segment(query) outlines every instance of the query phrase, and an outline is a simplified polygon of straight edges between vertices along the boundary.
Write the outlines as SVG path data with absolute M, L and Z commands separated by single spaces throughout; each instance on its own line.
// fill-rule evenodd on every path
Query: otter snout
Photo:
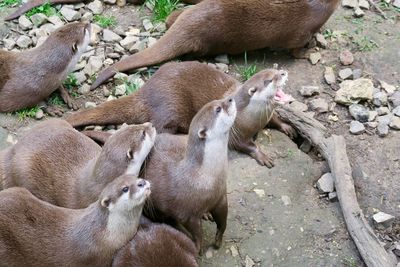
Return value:
M 138 179 L 136 183 L 136 185 L 139 190 L 139 191 L 143 192 L 146 197 L 150 195 L 151 191 L 150 190 L 150 183 L 146 180 L 142 179 Z
M 222 104 L 223 109 L 227 112 L 228 112 L 230 107 L 231 107 L 232 104 L 235 104 L 235 100 L 231 97 L 229 98 L 227 98 Z

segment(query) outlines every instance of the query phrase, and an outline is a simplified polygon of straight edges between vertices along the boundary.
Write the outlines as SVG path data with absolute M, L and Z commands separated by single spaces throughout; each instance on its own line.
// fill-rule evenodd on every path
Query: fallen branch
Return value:
M 374 2 L 372 1 L 374 0 L 368 0 L 368 1 L 381 15 L 384 19 L 388 19 L 386 15 L 378 5 Z
M 396 266 L 396 260 L 394 255 L 386 251 L 379 241 L 374 232 L 367 222 L 357 201 L 352 174 L 351 167 L 347 156 L 346 145 L 344 137 L 335 135 L 329 136 L 325 127 L 315 119 L 308 117 L 302 112 L 298 112 L 288 107 L 284 107 L 278 110 L 278 112 L 282 119 L 291 123 L 303 137 L 307 139 L 317 148 L 328 163 L 335 182 L 336 191 L 348 231 L 357 247 L 360 254 L 367 266 L 372 267 L 392 267 Z

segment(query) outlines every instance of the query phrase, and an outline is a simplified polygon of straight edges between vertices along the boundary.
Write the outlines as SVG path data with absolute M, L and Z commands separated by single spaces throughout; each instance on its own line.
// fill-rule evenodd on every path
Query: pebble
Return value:
M 284 205 L 286 206 L 291 205 L 292 202 L 291 201 L 290 197 L 285 195 L 284 195 L 280 197 L 282 198 L 281 199 Z
M 387 125 L 389 125 L 391 121 L 392 120 L 393 114 L 389 114 L 382 116 L 378 116 L 377 118 L 377 122 L 380 123 Z
M 373 103 L 374 105 L 379 107 L 380 106 L 388 105 L 387 104 L 388 98 L 386 93 L 382 92 L 378 92 L 373 95 Z
M 231 253 L 233 257 L 237 257 L 239 255 L 238 251 L 235 246 L 231 246 L 230 249 Z
M 33 27 L 33 23 L 24 15 L 23 15 L 21 16 L 20 16 L 18 20 L 19 24 L 19 27 L 23 30 L 27 30 L 32 28 Z
M 83 85 L 79 87 L 78 92 L 79 94 L 84 95 L 88 94 L 90 91 L 90 86 L 87 84 L 83 84 Z
M 39 13 L 32 15 L 30 18 L 31 22 L 36 26 L 38 27 L 42 25 L 46 22 L 48 21 L 48 20 L 47 16 L 41 13 Z
M 377 133 L 379 137 L 384 137 L 388 135 L 389 131 L 389 127 L 388 125 L 383 123 L 379 123 L 377 127 Z
M 332 192 L 328 194 L 328 197 L 329 201 L 334 202 L 336 202 L 338 200 L 337 195 L 337 193 L 336 192 Z
M 311 110 L 313 110 L 319 113 L 323 113 L 328 112 L 329 106 L 326 100 L 321 98 L 316 98 L 318 99 L 314 99 L 309 102 Z
M 73 72 L 81 70 L 86 66 L 86 62 L 83 60 L 81 61 L 75 65 L 74 69 L 73 67 Z
M 246 254 L 245 263 L 245 267 L 253 267 L 255 264 L 253 260 L 247 255 Z
M 76 79 L 77 79 L 78 84 L 83 84 L 87 79 L 85 73 L 82 71 L 78 71 L 80 72 L 75 72 L 74 74 Z
M 36 112 L 35 117 L 36 120 L 40 120 L 44 117 L 44 113 L 42 109 L 40 109 Z
M 310 53 L 309 57 L 309 61 L 310 59 L 311 64 L 315 65 L 316 64 L 320 61 L 322 57 L 320 53 L 318 52 L 314 53 Z
M 111 53 L 107 54 L 107 57 L 113 59 L 120 59 L 121 57 L 122 56 L 118 53 Z
M 148 40 L 148 45 L 146 46 L 150 47 L 154 45 L 157 41 L 157 39 L 153 37 L 149 37 Z
M 262 189 L 253 189 L 254 192 L 261 198 L 265 196 L 265 191 Z
M 213 257 L 213 253 L 211 248 L 209 248 L 205 254 L 206 258 L 209 259 Z
M 3 39 L 3 42 L 4 46 L 7 50 L 11 50 L 15 47 L 16 43 L 14 40 L 10 39 Z
M 122 37 L 112 31 L 108 29 L 104 29 L 103 31 L 102 38 L 105 42 L 118 42 L 122 40 Z
M 43 24 L 40 28 L 41 29 L 45 31 L 45 32 L 49 34 L 55 31 L 57 28 L 54 24 L 50 23 L 45 23 L 47 24 Z
M 104 9 L 103 6 L 102 2 L 98 0 L 95 0 L 91 2 L 87 5 L 88 9 L 92 11 L 93 13 L 93 14 L 97 15 L 102 13 Z
M 400 106 L 400 91 L 398 91 L 394 92 L 389 98 L 390 103 L 391 102 L 394 107 L 396 107 Z
M 368 10 L 370 7 L 370 5 L 368 1 L 366 0 L 359 0 L 359 3 L 358 4 L 360 8 Z
M 334 181 L 332 176 L 331 173 L 324 173 L 326 174 L 322 175 L 320 179 L 318 180 L 316 185 L 318 189 L 321 193 L 329 193 L 334 191 Z
M 18 47 L 23 48 L 27 48 L 33 43 L 31 38 L 27 37 L 29 36 L 22 35 L 17 39 L 16 43 Z
M 146 40 L 142 40 L 140 41 L 135 43 L 129 50 L 129 52 L 134 53 L 140 52 L 141 51 L 145 49 L 146 47 Z
M 126 85 L 124 84 L 122 84 L 117 86 L 116 85 L 114 95 L 117 96 L 122 96 L 126 94 Z
M 365 107 L 361 105 L 357 104 L 353 104 L 349 106 L 349 111 L 352 117 L 356 120 L 363 123 L 369 121 L 370 111 Z
M 221 55 L 217 55 L 219 56 L 215 57 L 215 61 L 219 63 L 228 64 L 229 64 L 229 59 L 227 54 L 223 54 Z
M 84 72 L 89 76 L 91 76 L 99 71 L 103 65 L 103 58 L 100 56 L 93 56 L 91 57 L 90 57 L 87 64 L 84 69 Z
M 378 114 L 378 112 L 374 110 L 373 111 L 369 111 L 369 117 L 368 121 L 372 122 L 373 121 L 377 118 Z
M 399 130 L 400 130 L 400 117 L 395 116 L 393 117 L 392 118 L 392 119 L 389 125 L 392 129 Z
M 308 106 L 305 104 L 301 102 L 297 101 L 294 101 L 290 103 L 289 106 L 296 111 L 303 112 L 307 111 L 308 110 Z
M 340 89 L 336 93 L 335 102 L 346 105 L 349 105 L 353 103 L 357 103 L 362 100 L 371 101 L 373 97 L 373 92 L 374 88 L 371 79 L 361 78 L 356 80 L 349 80 L 343 81 L 340 85 Z
M 159 22 L 155 25 L 154 29 L 159 32 L 165 32 L 167 29 L 166 24 L 163 22 Z
M 381 107 L 377 109 L 376 110 L 379 116 L 381 116 L 389 114 L 390 112 L 389 108 L 385 107 Z
M 365 126 L 361 123 L 358 121 L 351 121 L 350 126 L 350 133 L 351 133 L 355 135 L 357 135 L 361 134 L 365 132 Z
M 106 58 L 103 62 L 103 63 L 105 66 L 109 66 L 113 64 L 115 62 L 110 58 Z
M 315 95 L 320 94 L 321 90 L 318 86 L 302 86 L 300 90 L 300 94 L 303 96 L 307 96 L 307 97 Z
M 228 73 L 229 69 L 228 65 L 223 63 L 217 63 L 215 64 L 217 68 L 217 69 L 225 73 Z
M 396 87 L 383 81 L 380 81 L 381 86 L 389 95 L 394 93 L 396 89 Z
M 325 38 L 324 35 L 323 35 L 319 33 L 318 32 L 315 36 L 317 43 L 320 47 L 325 48 L 327 47 L 328 43 Z
M 99 43 L 100 39 L 99 37 L 99 33 L 103 31 L 103 28 L 98 25 L 94 23 L 91 23 L 91 38 L 90 42 L 91 44 L 95 44 Z
M 400 106 L 396 107 L 396 108 L 392 110 L 392 113 L 397 116 L 400 117 Z
M 360 69 L 354 69 L 353 72 L 353 79 L 358 79 L 362 77 L 362 70 Z
M 391 4 L 395 7 L 400 8 L 400 0 L 394 0 L 395 1 Z
M 116 4 L 116 0 L 102 0 L 105 2 L 103 3 L 110 4 Z
M 86 109 L 92 108 L 96 107 L 96 103 L 92 102 L 86 102 L 84 106 L 85 106 Z
M 334 71 L 332 67 L 325 67 L 324 77 L 326 82 L 326 83 L 330 85 L 335 83 L 336 81 L 336 79 Z
M 300 150 L 304 152 L 305 153 L 309 153 L 311 151 L 312 147 L 311 141 L 310 143 L 307 139 L 305 139 L 300 146 Z
M 343 7 L 354 8 L 358 7 L 358 0 L 343 0 L 342 3 L 342 5 Z
M 84 22 L 88 22 L 92 21 L 93 17 L 93 13 L 91 12 L 85 12 L 82 16 L 81 21 Z
M 377 128 L 378 124 L 378 123 L 374 121 L 371 121 L 366 123 L 367 127 L 374 129 Z
M 125 49 L 129 51 L 134 44 L 138 41 L 139 41 L 139 37 L 133 36 L 128 36 L 126 37 L 119 42 L 121 46 L 125 48 Z
M 47 37 L 39 37 L 36 42 L 35 48 L 36 47 L 37 47 L 43 44 L 47 39 Z
M 354 57 L 352 53 L 348 50 L 345 50 L 341 52 L 339 57 L 340 61 L 342 64 L 343 65 L 348 66 L 346 65 L 351 65 L 354 61 Z
M 142 23 L 145 30 L 145 31 L 149 31 L 154 28 L 154 26 L 150 20 L 148 19 L 144 19 Z
M 339 76 L 342 80 L 351 79 L 353 75 L 353 72 L 351 68 L 346 68 L 339 71 Z
M 354 17 L 359 18 L 363 17 L 365 14 L 365 13 L 360 7 L 356 7 L 354 11 Z
M 395 217 L 389 214 L 383 213 L 385 212 L 379 212 L 373 215 L 373 221 L 376 227 L 377 228 L 382 230 L 384 229 L 391 228 L 393 222 L 395 218 Z
M 59 16 L 54 15 L 47 18 L 47 20 L 51 23 L 57 27 L 59 27 L 63 25 L 64 25 L 64 23 Z
M 66 20 L 70 22 L 75 21 L 81 18 L 81 14 L 77 11 L 64 5 L 60 10 L 60 12 Z

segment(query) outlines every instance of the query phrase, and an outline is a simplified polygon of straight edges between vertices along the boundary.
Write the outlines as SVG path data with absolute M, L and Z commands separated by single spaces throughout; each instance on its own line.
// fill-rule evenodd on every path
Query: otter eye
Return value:
M 72 46 L 72 51 L 75 52 L 77 51 L 77 45 L 75 42 Z
M 122 191 L 123 193 L 127 193 L 129 191 L 129 187 L 128 186 L 124 186 L 126 187 L 123 187 Z
M 142 139 L 144 140 L 146 136 L 146 132 L 147 131 L 143 130 L 142 135 Z
M 216 113 L 222 112 L 220 111 L 222 110 L 221 107 L 217 107 L 215 111 L 216 111 Z

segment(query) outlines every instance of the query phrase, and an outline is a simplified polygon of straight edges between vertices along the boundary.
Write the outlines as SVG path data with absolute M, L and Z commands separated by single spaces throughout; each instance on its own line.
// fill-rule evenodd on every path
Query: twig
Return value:
M 378 5 L 374 2 L 372 1 L 374 0 L 368 0 L 369 3 L 381 14 L 384 19 L 388 19 L 386 15 Z

